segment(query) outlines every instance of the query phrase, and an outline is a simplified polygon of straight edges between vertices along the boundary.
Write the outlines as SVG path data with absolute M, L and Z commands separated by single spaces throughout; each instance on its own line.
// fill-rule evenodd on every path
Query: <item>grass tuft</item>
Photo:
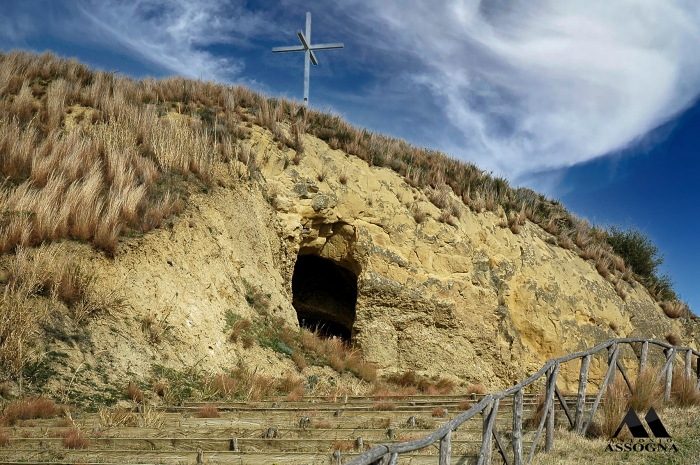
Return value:
M 143 403 L 145 399 L 145 396 L 143 392 L 137 384 L 133 382 L 129 382 L 125 392 L 126 397 L 138 403 Z
M 35 397 L 33 398 L 21 399 L 10 404 L 6 407 L 3 414 L 0 418 L 0 425 L 11 426 L 15 425 L 21 421 L 35 419 L 46 419 L 55 417 L 60 414 L 60 410 L 53 400 L 42 397 Z
M 63 446 L 68 449 L 85 449 L 89 447 L 90 440 L 80 429 L 76 428 L 72 428 L 65 430 L 57 432 L 59 436 L 63 437 Z
M 215 405 L 211 404 L 205 404 L 197 409 L 196 416 L 199 418 L 219 418 L 219 413 L 218 409 Z

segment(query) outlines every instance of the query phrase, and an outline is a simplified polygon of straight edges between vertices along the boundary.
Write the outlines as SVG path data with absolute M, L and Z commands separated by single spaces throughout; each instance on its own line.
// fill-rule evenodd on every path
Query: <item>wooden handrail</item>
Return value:
M 523 464 L 522 431 L 522 417 L 523 389 L 547 374 L 546 387 L 546 397 L 543 415 L 541 419 L 526 463 L 530 464 L 542 431 L 547 428 L 545 450 L 550 451 L 553 445 L 554 409 L 555 395 L 563 407 L 574 430 L 583 435 L 591 423 L 606 387 L 613 382 L 617 369 L 621 372 L 631 391 L 631 384 L 624 367 L 619 361 L 620 344 L 642 343 L 640 362 L 640 371 L 646 367 L 649 345 L 663 347 L 666 360 L 664 367 L 658 376 L 657 382 L 666 374 L 666 394 L 670 393 L 673 370 L 673 361 L 677 353 L 685 352 L 685 377 L 692 377 L 692 356 L 698 357 L 696 373 L 699 379 L 696 390 L 700 390 L 700 352 L 690 347 L 672 345 L 659 340 L 640 338 L 617 338 L 597 345 L 593 348 L 547 361 L 539 371 L 517 384 L 498 393 L 486 395 L 475 405 L 423 438 L 402 443 L 382 444 L 366 451 L 350 460 L 346 465 L 369 465 L 381 460 L 382 463 L 395 463 L 398 455 L 415 451 L 440 441 L 439 465 L 449 464 L 451 449 L 451 433 L 468 420 L 481 413 L 484 417 L 482 424 L 482 444 L 478 459 L 479 464 L 491 464 L 492 437 L 496 437 L 498 448 L 506 462 L 511 462 L 506 455 L 495 427 L 495 422 L 500 400 L 513 394 L 513 428 L 512 433 L 513 465 Z M 575 414 L 573 420 L 568 410 L 568 406 L 556 387 L 557 378 L 561 364 L 582 358 Z M 583 423 L 586 390 L 591 357 L 608 348 L 608 368 L 585 425 Z

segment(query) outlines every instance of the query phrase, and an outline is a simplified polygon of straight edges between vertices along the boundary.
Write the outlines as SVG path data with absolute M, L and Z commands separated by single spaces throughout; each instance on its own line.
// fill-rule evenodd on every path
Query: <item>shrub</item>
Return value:
M 431 412 L 431 416 L 434 418 L 443 418 L 447 417 L 448 411 L 447 413 L 447 409 L 440 407 L 435 407 Z
M 658 248 L 652 243 L 651 239 L 636 228 L 631 228 L 624 230 L 620 227 L 612 226 L 607 229 L 606 242 L 611 245 L 613 249 L 635 273 L 645 278 L 650 278 L 655 275 L 658 268 L 663 262 L 664 257 L 659 255 Z
M 16 401 L 7 406 L 0 420 L 0 425 L 5 425 L 12 426 L 23 420 L 52 418 L 58 415 L 60 412 L 59 408 L 53 400 L 42 397 L 35 397 Z

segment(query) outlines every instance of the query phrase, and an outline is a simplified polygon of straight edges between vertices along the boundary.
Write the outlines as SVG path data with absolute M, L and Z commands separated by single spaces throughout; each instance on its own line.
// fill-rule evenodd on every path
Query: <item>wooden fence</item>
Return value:
M 520 465 L 531 462 L 542 433 L 545 432 L 545 451 L 549 452 L 553 448 L 554 426 L 554 408 L 555 398 L 559 401 L 572 429 L 579 434 L 584 435 L 591 423 L 607 386 L 615 382 L 616 372 L 620 372 L 631 392 L 633 386 L 619 355 L 622 344 L 637 345 L 635 353 L 639 360 L 639 371 L 645 370 L 648 362 L 650 346 L 663 348 L 665 362 L 656 380 L 657 384 L 664 378 L 664 394 L 666 401 L 670 398 L 673 379 L 674 362 L 678 355 L 684 354 L 684 373 L 687 378 L 695 377 L 696 391 L 700 390 L 700 353 L 692 348 L 675 346 L 657 340 L 637 338 L 621 338 L 608 341 L 585 351 L 550 360 L 536 373 L 512 387 L 495 394 L 488 394 L 478 403 L 427 436 L 408 442 L 379 445 L 350 460 L 346 465 L 396 465 L 399 455 L 412 452 L 439 442 L 439 465 L 449 465 L 451 453 L 451 434 L 461 425 L 478 414 L 482 413 L 482 442 L 476 465 L 490 464 L 495 444 L 507 465 Z M 523 450 L 523 399 L 524 389 L 544 376 L 546 389 L 544 411 L 536 431 L 534 440 L 528 452 Z M 561 365 L 576 359 L 581 359 L 578 391 L 574 414 L 556 384 Z M 590 411 L 584 416 L 586 390 L 592 356 L 607 349 L 608 367 Z M 495 426 L 500 401 L 513 395 L 512 450 L 508 451 Z M 695 375 L 693 375 L 693 357 L 695 357 Z

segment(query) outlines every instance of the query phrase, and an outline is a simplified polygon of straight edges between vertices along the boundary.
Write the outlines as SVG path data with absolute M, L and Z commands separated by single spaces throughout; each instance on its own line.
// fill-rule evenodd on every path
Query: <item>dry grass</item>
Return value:
M 157 394 L 160 397 L 165 397 L 168 391 L 168 389 L 167 384 L 161 381 L 154 383 L 153 388 L 153 392 Z
M 145 396 L 143 392 L 137 384 L 133 382 L 129 382 L 129 383 L 125 391 L 125 395 L 130 399 L 138 403 L 143 403 L 145 399 Z
M 379 402 L 375 402 L 373 406 L 373 410 L 378 411 L 392 411 L 396 409 L 396 406 L 394 402 L 388 401 L 377 401 Z
M 465 411 L 469 410 L 472 406 L 471 402 L 467 401 L 461 401 L 458 405 L 458 410 Z
M 229 340 L 234 343 L 238 342 L 245 334 L 249 332 L 253 324 L 250 320 L 246 319 L 238 319 L 231 325 L 231 329 L 229 333 Z
M 602 421 L 600 424 L 600 433 L 606 438 L 611 438 L 615 433 L 626 413 L 628 409 L 630 392 L 625 382 L 618 377 L 615 383 L 607 386 L 601 406 L 602 414 Z M 617 436 L 621 439 L 629 439 L 625 436 Z M 623 429 L 628 436 L 630 431 Z
M 100 428 L 108 428 L 131 427 L 138 426 L 138 416 L 129 410 L 121 408 L 114 409 L 104 408 L 100 408 L 98 415 L 98 419 Z
M 302 371 L 306 368 L 308 367 L 308 363 L 304 355 L 298 351 L 294 351 L 291 356 L 292 360 L 300 371 Z
M 239 366 L 228 374 L 219 374 L 207 380 L 206 384 L 213 393 L 221 397 L 230 399 L 237 398 L 249 401 L 257 401 L 266 396 L 270 396 L 280 391 L 279 382 L 268 376 L 262 375 L 250 370 L 243 366 Z
M 367 362 L 362 362 L 357 365 L 357 374 L 359 378 L 367 382 L 371 383 L 376 381 L 377 377 L 377 371 L 376 367 L 372 364 Z
M 544 414 L 546 397 L 545 393 L 540 393 L 537 398 L 535 406 L 535 410 L 532 415 L 527 421 L 526 423 L 529 428 L 537 428 Z
M 639 373 L 634 383 L 634 391 L 627 399 L 628 406 L 632 407 L 636 411 L 646 411 L 653 406 L 655 410 L 659 410 L 663 407 L 662 403 L 663 395 L 663 388 L 660 383 L 655 383 L 659 373 L 659 369 L 655 367 L 648 367 L 640 373 Z
M 393 399 L 397 400 L 404 399 L 410 396 L 417 394 L 417 389 L 413 386 L 398 388 L 395 386 L 387 386 L 382 383 L 376 383 L 371 392 L 374 399 L 379 400 Z
M 440 377 L 435 377 L 429 378 L 425 376 L 419 376 L 414 371 L 410 370 L 400 374 L 396 374 L 390 375 L 386 378 L 387 382 L 405 388 L 415 388 L 421 392 L 432 395 L 447 394 L 451 393 L 454 389 L 455 385 L 451 380 Z
M 674 346 L 680 346 L 682 343 L 680 336 L 677 335 L 679 334 L 673 333 L 672 332 L 665 335 L 665 338 L 668 343 Z
M 666 315 L 670 318 L 674 318 L 687 317 L 690 313 L 688 306 L 683 302 L 677 300 L 672 302 L 666 301 L 661 301 L 659 304 L 663 310 Z
M 9 437 L 2 427 L 0 427 L 0 447 L 7 447 L 10 445 L 10 441 Z
M 304 392 L 304 380 L 301 378 L 291 373 L 287 373 L 286 375 L 281 378 L 278 382 L 278 391 L 282 394 L 288 394 L 294 392 Z
M 78 428 L 70 428 L 70 429 L 59 431 L 58 435 L 63 438 L 63 446 L 68 449 L 85 449 L 89 447 L 90 441 L 88 437 Z
M 22 421 L 34 419 L 44 419 L 56 417 L 61 413 L 59 408 L 53 400 L 41 397 L 22 399 L 9 404 L 5 409 L 0 419 L 0 425 L 12 426 Z
M 470 384 L 467 388 L 467 394 L 473 394 L 482 395 L 486 394 L 487 391 L 484 385 L 480 383 L 476 383 L 478 384 Z
M 335 450 L 342 452 L 347 452 L 351 451 L 355 449 L 355 441 L 351 440 L 337 440 L 333 443 L 332 448 L 332 450 L 337 451 Z
M 110 312 L 121 307 L 124 301 L 114 292 L 99 291 L 95 285 L 95 280 L 85 268 L 82 262 L 71 257 L 65 246 L 53 244 L 35 249 L 18 249 L 7 265 L 4 281 L 5 286 L 0 299 L 0 368 L 12 376 L 17 376 L 26 362 L 29 354 L 26 348 L 32 335 L 39 333 L 40 322 L 45 321 L 52 312 L 59 311 L 59 304 L 64 305 L 76 323 L 82 323 L 85 319 Z
M 688 407 L 698 405 L 700 405 L 700 392 L 696 391 L 697 379 L 692 376 L 687 378 L 684 373 L 676 372 L 673 377 L 671 394 L 671 398 L 674 404 L 679 407 Z
M 431 412 L 431 416 L 434 418 L 443 418 L 447 417 L 448 414 L 447 409 L 440 407 L 435 407 Z
M 631 463 L 643 465 L 657 465 L 661 463 L 695 464 L 700 456 L 700 438 L 697 433 L 700 423 L 700 406 L 688 408 L 670 408 L 660 415 L 664 425 L 672 436 L 672 440 L 678 448 L 678 452 L 668 453 L 662 452 L 658 453 L 648 452 L 641 453 L 619 452 L 610 452 L 606 451 L 609 441 L 604 437 L 585 438 L 564 427 L 555 430 L 554 447 L 550 453 L 536 453 L 532 461 L 532 465 L 563 465 L 574 464 L 611 465 L 621 463 Z
M 318 429 L 329 429 L 332 427 L 332 423 L 328 420 L 320 420 L 318 421 L 313 423 L 313 426 Z
M 215 405 L 211 404 L 205 404 L 197 409 L 196 414 L 197 418 L 219 418 L 219 413 L 218 409 Z

